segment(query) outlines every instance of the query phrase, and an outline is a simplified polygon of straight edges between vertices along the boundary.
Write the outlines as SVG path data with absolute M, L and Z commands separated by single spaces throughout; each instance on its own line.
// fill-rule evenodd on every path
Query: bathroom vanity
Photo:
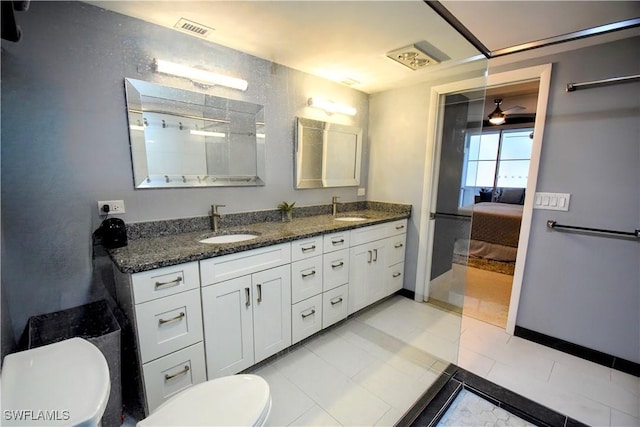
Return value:
M 146 416 L 170 397 L 189 386 L 211 379 L 240 372 L 276 354 L 401 289 L 403 284 L 407 221 L 411 210 L 395 212 L 368 210 L 352 213 L 360 220 L 339 220 L 328 214 L 298 218 L 289 223 L 263 222 L 223 231 L 229 233 L 237 231 L 255 234 L 255 238 L 242 242 L 208 245 L 200 242 L 203 232 L 182 233 L 163 237 L 132 240 L 128 246 L 111 251 L 116 280 L 116 298 L 132 324 L 140 373 L 138 386 Z

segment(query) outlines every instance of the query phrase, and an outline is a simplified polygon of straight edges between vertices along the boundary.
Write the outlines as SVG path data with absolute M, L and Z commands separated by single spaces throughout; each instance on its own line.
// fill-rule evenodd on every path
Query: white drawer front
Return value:
M 329 234 L 323 236 L 323 252 L 326 253 L 347 248 L 349 248 L 350 242 L 350 231 L 345 231 L 341 232 Z
M 203 335 L 200 296 L 199 289 L 186 292 L 140 304 L 135 307 L 141 358 L 144 363 L 178 350 L 202 340 Z
M 321 294 L 295 304 L 291 307 L 292 313 L 292 344 L 310 336 L 322 329 L 322 294 Z
M 323 289 L 323 256 L 318 256 L 294 262 L 291 265 L 291 277 L 292 303 L 296 303 L 303 300 L 321 293 Z
M 349 248 L 338 251 L 324 254 L 323 259 L 323 268 L 324 272 L 323 277 L 323 291 L 329 290 L 341 285 L 348 283 L 349 279 Z
M 285 243 L 223 256 L 200 261 L 200 273 L 202 286 L 206 286 L 223 281 L 286 264 L 291 263 L 291 247 L 289 243 Z
M 133 292 L 135 304 L 137 304 L 159 298 L 189 290 L 199 288 L 200 284 L 199 271 L 197 262 L 193 262 L 132 274 L 132 280 Z
M 391 236 L 399 234 L 406 233 L 407 231 L 407 219 L 404 219 L 396 221 L 387 224 L 388 234 L 388 236 Z
M 402 234 L 397 236 L 391 237 L 387 239 L 387 249 L 386 253 L 387 259 L 387 266 L 391 266 L 404 261 L 405 256 L 406 234 Z
M 291 249 L 292 253 L 291 258 L 292 261 L 296 261 L 316 256 L 322 254 L 323 248 L 323 236 L 319 236 L 313 238 L 298 240 L 291 242 Z
M 347 317 L 348 313 L 348 285 L 344 285 L 323 293 L 323 329 Z
M 393 294 L 395 292 L 403 288 L 404 274 L 404 263 L 400 263 L 387 268 L 387 272 L 386 283 L 386 291 L 387 295 Z
M 193 385 L 206 381 L 206 372 L 203 343 L 201 342 L 194 345 L 143 365 L 143 374 L 148 408 L 149 412 L 153 412 L 158 406 L 171 397 Z
M 385 238 L 388 237 L 388 228 L 387 224 L 381 224 L 377 225 L 374 225 L 351 230 L 350 239 L 351 246 L 354 246 Z

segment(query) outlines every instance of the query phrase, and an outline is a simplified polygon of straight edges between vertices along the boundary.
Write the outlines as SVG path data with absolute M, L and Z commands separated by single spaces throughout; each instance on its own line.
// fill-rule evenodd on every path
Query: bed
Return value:
M 472 206 L 472 212 L 471 233 L 468 248 L 468 255 L 477 257 L 506 262 L 515 262 L 517 251 L 523 209 L 523 205 L 507 203 L 487 202 L 481 202 Z

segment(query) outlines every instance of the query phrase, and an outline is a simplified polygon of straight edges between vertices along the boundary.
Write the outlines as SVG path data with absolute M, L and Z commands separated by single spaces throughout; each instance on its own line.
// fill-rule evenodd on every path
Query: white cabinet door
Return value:
M 254 303 L 251 279 L 249 275 L 202 288 L 202 300 L 205 336 L 205 344 L 208 374 L 208 379 L 234 374 L 253 365 L 254 359 L 253 314 L 252 307 Z
M 252 275 L 253 299 L 254 341 L 255 364 L 291 345 L 291 285 L 290 266 L 283 266 L 259 272 Z
M 370 243 L 350 248 L 349 260 L 350 264 L 349 285 L 349 315 L 359 310 L 385 296 L 385 283 L 384 279 L 385 267 L 385 244 L 384 239 Z
M 386 291 L 386 241 L 382 240 L 371 243 L 370 246 L 372 253 L 372 261 L 369 265 L 368 282 L 369 282 L 368 293 L 369 304 L 373 303 L 387 296 Z

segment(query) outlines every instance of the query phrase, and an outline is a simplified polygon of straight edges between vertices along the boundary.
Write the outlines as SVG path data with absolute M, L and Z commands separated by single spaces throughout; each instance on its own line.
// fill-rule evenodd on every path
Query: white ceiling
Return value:
M 170 28 L 182 17 L 215 29 L 207 40 L 321 77 L 337 81 L 352 79 L 358 81 L 352 87 L 367 93 L 373 93 L 400 85 L 425 80 L 436 73 L 445 72 L 453 66 L 478 58 L 479 52 L 421 0 L 391 1 L 167 1 L 115 1 L 104 0 L 87 2 L 106 9 Z M 494 50 L 640 16 L 640 1 L 441 1 L 487 48 Z M 425 42 L 427 53 L 443 62 L 415 71 L 411 70 L 386 57 L 385 53 L 417 42 Z

